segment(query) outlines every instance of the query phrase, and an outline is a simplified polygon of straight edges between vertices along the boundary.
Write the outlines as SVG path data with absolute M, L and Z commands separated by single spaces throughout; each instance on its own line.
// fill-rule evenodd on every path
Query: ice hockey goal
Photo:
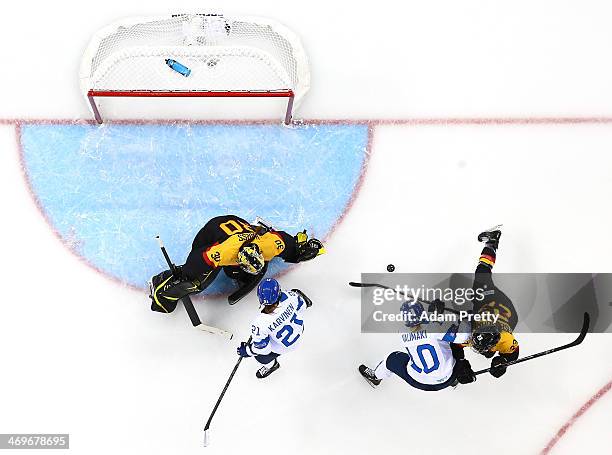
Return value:
M 293 111 L 309 89 L 310 79 L 307 58 L 299 38 L 283 25 L 267 19 L 251 17 L 238 17 L 215 14 L 178 14 L 161 17 L 138 17 L 114 23 L 97 32 L 88 45 L 82 61 L 80 73 L 81 88 L 89 103 L 96 122 L 103 123 L 101 107 L 95 98 L 102 97 L 203 97 L 287 97 L 287 107 L 283 121 L 290 123 Z

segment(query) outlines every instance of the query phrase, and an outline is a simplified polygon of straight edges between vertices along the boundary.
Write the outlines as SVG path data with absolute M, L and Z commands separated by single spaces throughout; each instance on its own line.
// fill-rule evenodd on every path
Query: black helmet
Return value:
M 495 325 L 483 325 L 476 328 L 472 333 L 471 345 L 474 350 L 481 354 L 483 354 L 489 351 L 499 342 L 501 335 L 499 328 Z

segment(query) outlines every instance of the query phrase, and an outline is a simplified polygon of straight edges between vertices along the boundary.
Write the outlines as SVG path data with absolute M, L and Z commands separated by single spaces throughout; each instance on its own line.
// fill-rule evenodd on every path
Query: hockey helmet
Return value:
M 472 333 L 471 346 L 477 353 L 483 354 L 490 351 L 499 341 L 501 337 L 500 329 L 496 325 L 490 324 L 480 326 L 474 329 Z
M 278 281 L 272 278 L 266 278 L 258 285 L 257 294 L 261 305 L 267 306 L 277 304 L 281 296 L 281 289 Z
M 421 318 L 424 312 L 424 308 L 421 303 L 417 302 L 407 302 L 402 303 L 400 311 L 403 317 L 404 324 L 408 327 L 415 327 L 421 324 L 429 322 L 427 320 L 421 321 Z

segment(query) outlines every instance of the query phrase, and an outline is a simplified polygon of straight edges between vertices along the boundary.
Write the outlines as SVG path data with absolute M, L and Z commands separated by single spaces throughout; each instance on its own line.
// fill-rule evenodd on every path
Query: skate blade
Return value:
M 269 376 L 274 373 L 274 372 L 280 368 L 280 363 L 277 363 L 267 372 L 263 375 L 259 373 L 259 371 L 256 372 L 256 377 L 260 379 L 263 379 Z
M 497 230 L 501 230 L 501 229 L 503 226 L 503 224 L 499 224 L 483 231 L 483 233 L 488 232 L 492 232 Z
M 363 378 L 365 382 L 373 388 L 374 388 L 378 387 L 373 383 L 365 376 L 359 372 L 361 377 Z

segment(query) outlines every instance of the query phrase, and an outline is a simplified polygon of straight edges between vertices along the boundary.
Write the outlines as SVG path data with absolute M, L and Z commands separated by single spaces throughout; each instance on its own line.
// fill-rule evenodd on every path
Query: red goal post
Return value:
M 267 19 L 248 17 L 232 17 L 214 14 L 180 14 L 170 16 L 128 19 L 110 25 L 99 31 L 92 39 L 84 55 L 80 71 L 81 87 L 97 122 L 102 123 L 103 119 L 100 106 L 96 99 L 100 97 L 177 98 L 283 98 L 287 98 L 287 108 L 283 119 L 286 124 L 291 123 L 292 113 L 308 90 L 310 81 L 307 59 L 299 38 L 284 26 Z M 165 62 L 171 59 L 190 69 L 187 77 Z

